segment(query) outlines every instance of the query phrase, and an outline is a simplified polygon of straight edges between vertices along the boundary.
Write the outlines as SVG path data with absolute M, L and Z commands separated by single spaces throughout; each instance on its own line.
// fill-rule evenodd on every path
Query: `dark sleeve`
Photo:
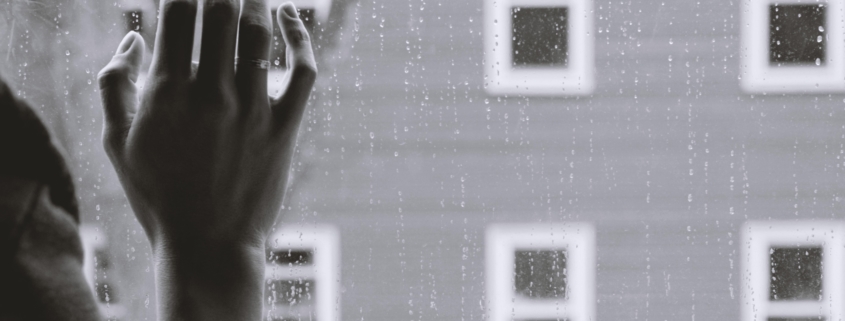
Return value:
M 71 177 L 64 160 L 44 125 L 30 108 L 23 102 L 17 99 L 7 85 L 0 78 L 0 238 L 0 320 L 100 320 L 97 304 L 83 274 L 83 251 L 78 233 L 79 215 Z

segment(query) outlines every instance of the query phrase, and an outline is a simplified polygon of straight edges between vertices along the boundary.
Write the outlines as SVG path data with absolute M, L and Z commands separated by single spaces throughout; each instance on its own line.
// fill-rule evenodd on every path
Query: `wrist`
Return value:
M 261 319 L 264 278 L 264 243 L 258 245 L 229 242 L 209 242 L 201 246 L 174 246 L 160 241 L 154 248 L 155 271 L 160 320 L 171 320 L 173 316 L 191 316 L 185 320 L 257 320 Z

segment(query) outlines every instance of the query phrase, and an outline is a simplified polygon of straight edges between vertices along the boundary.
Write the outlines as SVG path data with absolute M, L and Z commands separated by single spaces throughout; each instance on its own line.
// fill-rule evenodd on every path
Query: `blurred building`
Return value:
M 268 244 L 266 314 L 276 320 L 833 320 L 843 317 L 845 246 L 842 208 L 845 158 L 845 59 L 842 3 L 761 0 L 676 2 L 579 0 L 371 1 L 304 1 L 296 1 L 315 41 L 321 75 L 302 126 L 284 211 Z M 150 1 L 99 2 L 62 0 L 48 5 L 12 1 L 4 25 L 2 73 L 36 106 L 60 138 L 72 160 L 86 225 L 89 242 L 92 286 L 114 318 L 155 319 L 151 258 L 147 242 L 100 147 L 101 113 L 95 77 L 127 30 L 139 30 L 152 46 L 157 4 Z M 281 39 L 275 41 L 270 88 L 278 88 L 284 60 Z

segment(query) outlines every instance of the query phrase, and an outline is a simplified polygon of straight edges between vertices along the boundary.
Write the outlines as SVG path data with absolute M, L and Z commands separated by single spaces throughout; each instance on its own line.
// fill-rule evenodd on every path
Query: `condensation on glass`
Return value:
M 566 67 L 568 63 L 568 7 L 513 7 L 512 14 L 513 33 L 512 40 L 513 62 L 514 67 L 530 67 L 535 66 L 558 67 Z
M 514 257 L 514 282 L 515 290 L 518 295 L 530 298 L 557 298 L 566 299 L 566 249 L 548 250 L 516 249 Z
M 774 301 L 779 300 L 822 300 L 822 261 L 823 251 L 821 247 L 772 247 L 770 251 L 771 273 L 770 294 L 769 299 Z
M 769 39 L 770 63 L 776 65 L 798 64 L 803 65 L 821 65 L 826 63 L 826 56 L 825 25 L 827 7 L 823 4 L 772 4 L 769 8 Z

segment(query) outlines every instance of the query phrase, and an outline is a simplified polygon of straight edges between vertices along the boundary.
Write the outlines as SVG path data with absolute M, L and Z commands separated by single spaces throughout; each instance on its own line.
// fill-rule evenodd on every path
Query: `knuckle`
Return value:
M 287 39 L 290 45 L 296 47 L 303 46 L 310 43 L 310 37 L 308 33 L 301 24 L 301 22 L 294 27 L 288 29 L 286 33 L 287 35 Z
M 110 87 L 116 83 L 124 81 L 128 79 L 129 72 L 128 68 L 124 65 L 118 65 L 110 64 L 99 72 L 97 77 L 100 88 L 106 88 Z
M 250 39 L 256 40 L 263 39 L 270 39 L 272 36 L 272 29 L 269 23 L 263 19 L 253 18 L 247 18 L 245 17 L 241 19 L 240 27 L 242 34 L 246 37 Z

